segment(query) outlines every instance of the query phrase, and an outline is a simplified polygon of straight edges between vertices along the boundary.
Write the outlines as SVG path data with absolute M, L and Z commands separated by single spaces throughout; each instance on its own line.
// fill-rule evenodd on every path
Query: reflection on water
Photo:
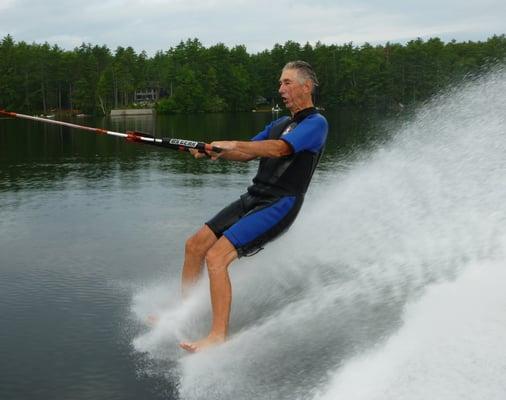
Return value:
M 95 135 L 88 132 L 31 121 L 3 119 L 0 124 L 0 190 L 17 190 L 35 185 L 41 188 L 58 187 L 65 179 L 78 179 L 102 181 L 129 171 L 128 179 L 135 179 L 135 171 L 157 170 L 172 173 L 185 173 L 197 175 L 234 172 L 249 173 L 252 167 L 241 163 L 215 162 L 196 162 L 188 155 L 139 144 L 132 144 L 123 140 L 108 136 Z M 226 139 L 247 140 L 272 120 L 273 115 L 269 113 L 228 114 L 157 116 L 144 116 L 132 118 L 93 118 L 77 119 L 73 122 L 83 125 L 101 127 L 120 132 L 136 130 L 153 134 L 157 137 L 175 137 L 209 142 L 213 140 Z M 352 110 L 332 113 L 326 115 L 330 125 L 329 139 L 321 167 L 325 169 L 339 158 L 357 150 L 377 138 L 378 131 L 371 128 L 372 122 L 377 121 L 377 116 Z

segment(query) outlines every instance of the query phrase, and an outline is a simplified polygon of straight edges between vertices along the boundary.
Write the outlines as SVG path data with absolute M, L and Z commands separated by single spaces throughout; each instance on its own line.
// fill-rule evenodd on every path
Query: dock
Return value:
M 110 115 L 110 116 L 117 117 L 129 116 L 152 115 L 154 114 L 154 109 L 152 108 L 147 108 L 145 109 L 115 109 L 111 110 Z

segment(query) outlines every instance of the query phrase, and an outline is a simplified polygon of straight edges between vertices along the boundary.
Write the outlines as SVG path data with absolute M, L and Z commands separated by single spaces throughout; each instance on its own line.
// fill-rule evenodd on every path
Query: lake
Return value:
M 3 319 L 0 340 L 1 359 L 1 399 L 60 398 L 89 399 L 106 398 L 131 399 L 159 397 L 153 377 L 139 376 L 137 367 L 143 357 L 132 349 L 131 341 L 136 332 L 129 317 L 133 290 L 154 282 L 179 276 L 185 238 L 213 214 L 243 191 L 254 174 L 256 165 L 223 162 L 197 161 L 185 154 L 124 142 L 118 139 L 31 121 L 2 119 L 0 125 L 0 310 Z M 139 130 L 157 135 L 199 140 L 226 139 L 247 139 L 275 118 L 271 113 L 243 113 L 160 117 L 74 119 L 73 123 L 104 127 L 114 131 Z M 362 129 L 367 119 L 355 112 L 335 113 L 329 117 L 331 129 L 328 149 L 322 165 L 331 165 L 338 155 L 364 142 Z M 170 381 L 162 386 L 170 388 Z
M 191 300 L 181 304 L 178 287 L 185 239 L 203 223 L 246 189 L 257 165 L 195 159 L 186 154 L 123 141 L 119 139 L 22 120 L 0 119 L 0 399 L 338 399 L 500 398 L 506 395 L 503 382 L 505 368 L 503 340 L 506 329 L 503 316 L 506 297 L 498 282 L 503 282 L 506 244 L 504 101 L 506 78 L 499 74 L 444 96 L 407 115 L 385 116 L 358 110 L 325 111 L 330 127 L 328 145 L 299 217 L 289 232 L 256 256 L 239 260 L 230 268 L 234 293 L 230 339 L 225 345 L 188 357 L 177 346 L 178 340 L 202 337 L 209 327 L 209 297 L 205 279 Z M 76 118 L 73 122 L 122 132 L 133 129 L 168 137 L 209 141 L 216 139 L 248 139 L 272 120 L 271 112 L 110 119 Z M 145 323 L 151 313 L 160 317 L 156 326 Z

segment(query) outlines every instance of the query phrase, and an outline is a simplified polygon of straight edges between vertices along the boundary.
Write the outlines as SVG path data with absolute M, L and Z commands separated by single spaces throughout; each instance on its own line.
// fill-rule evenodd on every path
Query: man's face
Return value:
M 309 97 L 310 100 L 311 88 L 308 80 L 302 84 L 300 83 L 297 70 L 293 69 L 286 69 L 282 71 L 279 83 L 280 85 L 278 90 L 283 102 L 287 108 L 293 112 L 295 112 L 305 107 Z

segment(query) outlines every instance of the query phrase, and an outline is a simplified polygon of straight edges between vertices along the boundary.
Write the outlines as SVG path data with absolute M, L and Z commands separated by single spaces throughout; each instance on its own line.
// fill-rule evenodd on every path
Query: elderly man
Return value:
M 183 342 L 179 345 L 187 351 L 196 352 L 225 341 L 227 337 L 231 304 L 231 285 L 228 272 L 229 265 L 237 258 L 256 253 L 267 243 L 288 229 L 298 214 L 311 178 L 321 156 L 327 136 L 328 127 L 326 119 L 317 112 L 313 104 L 312 93 L 318 83 L 315 73 L 308 63 L 301 61 L 292 61 L 284 66 L 279 82 L 279 93 L 286 107 L 291 113 L 291 117 L 283 117 L 273 122 L 249 141 L 215 141 L 210 145 L 222 148 L 221 152 L 207 154 L 213 159 L 222 158 L 227 160 L 246 161 L 260 158 L 259 168 L 253 183 L 239 199 L 226 207 L 186 241 L 182 281 L 183 297 L 187 296 L 191 288 L 201 276 L 205 260 L 208 270 L 212 311 L 212 327 L 207 337 L 194 342 Z M 206 157 L 202 153 L 191 152 L 197 158 Z

